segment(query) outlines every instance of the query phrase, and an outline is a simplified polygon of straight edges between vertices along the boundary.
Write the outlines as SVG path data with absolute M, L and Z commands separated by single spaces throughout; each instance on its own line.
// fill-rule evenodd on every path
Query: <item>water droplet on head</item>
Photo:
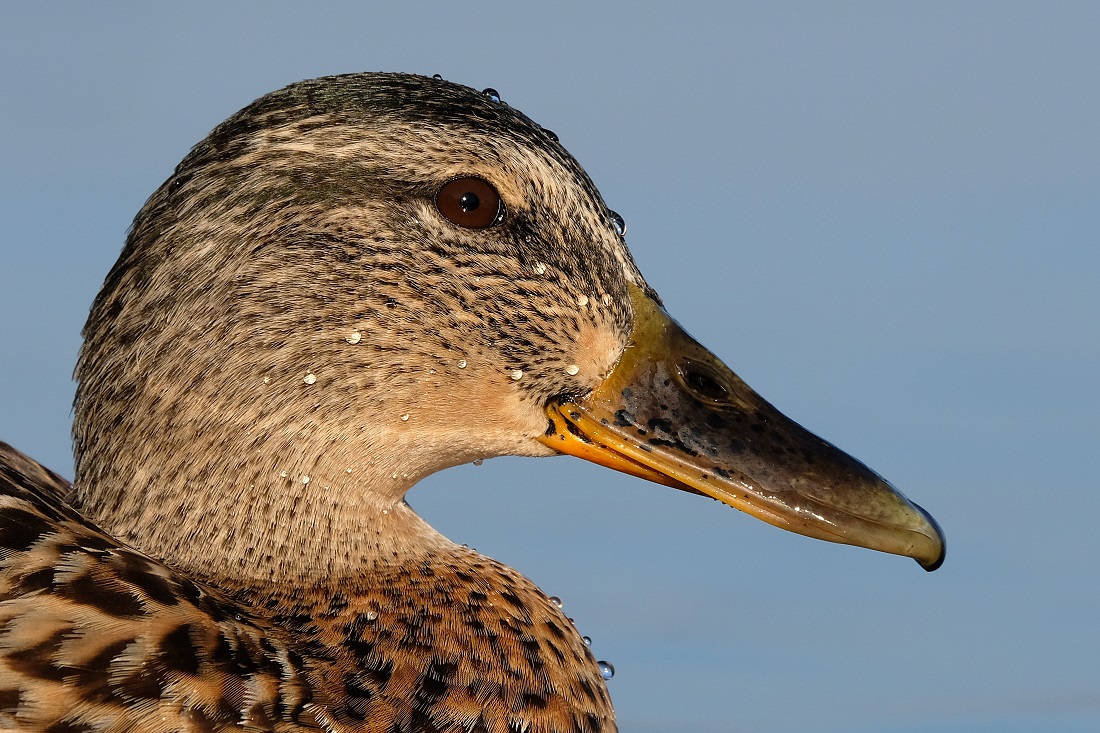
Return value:
M 521 379 L 523 375 L 523 371 L 518 369 L 510 371 L 510 376 L 512 380 L 517 380 Z
M 266 376 L 264 376 L 262 382 L 263 380 L 263 384 L 269 384 L 270 380 L 270 377 Z
M 565 372 L 569 375 L 573 376 L 579 373 L 579 366 L 575 364 L 570 364 L 565 368 Z
M 582 640 L 586 646 L 590 647 L 592 642 L 592 641 L 591 637 L 587 636 L 582 636 Z
M 491 87 L 489 88 L 485 88 L 482 93 L 488 97 L 494 102 L 501 102 L 501 97 L 498 91 Z
M 558 596 L 554 596 L 549 597 L 550 602 L 556 606 L 559 609 L 563 608 L 563 602 Z
M 613 301 L 612 295 L 606 293 L 602 295 L 601 300 L 604 306 L 610 306 Z
M 438 80 L 443 80 L 443 76 L 442 75 L 437 73 L 438 74 L 433 74 L 433 79 Z
M 370 622 L 377 620 L 378 616 L 377 612 L 373 610 L 365 612 L 364 616 L 367 621 Z
M 479 466 L 483 465 L 485 459 L 480 458 L 473 460 L 473 462 L 472 462 L 474 466 Z
M 609 214 L 612 220 L 613 225 L 617 233 L 621 236 L 625 236 L 627 229 L 625 219 L 619 214 L 613 210 L 609 210 Z
M 401 416 L 401 420 L 404 421 L 408 421 L 410 416 L 409 414 L 405 414 Z
M 581 307 L 586 306 L 589 302 L 589 298 L 583 294 L 577 297 L 577 305 Z
M 551 130 L 543 128 L 544 132 L 555 142 L 560 142 L 557 134 Z
M 301 476 L 301 481 L 303 485 L 308 484 L 311 480 L 309 476 Z
M 458 368 L 462 369 L 466 368 L 468 362 L 464 359 L 460 359 L 458 363 Z
M 357 330 L 353 330 L 346 338 L 347 343 L 354 345 L 359 343 L 361 339 L 361 333 Z
M 541 262 L 536 262 L 533 267 L 536 274 L 541 275 L 545 274 L 547 268 L 545 264 Z
M 615 673 L 614 666 L 609 662 L 601 660 L 597 662 L 599 668 L 602 676 L 606 680 L 612 679 Z
M 281 477 L 286 478 L 288 475 L 289 474 L 285 471 L 282 471 L 280 474 Z
M 309 373 L 303 378 L 303 382 L 308 385 L 313 385 L 316 381 L 316 377 L 313 373 Z

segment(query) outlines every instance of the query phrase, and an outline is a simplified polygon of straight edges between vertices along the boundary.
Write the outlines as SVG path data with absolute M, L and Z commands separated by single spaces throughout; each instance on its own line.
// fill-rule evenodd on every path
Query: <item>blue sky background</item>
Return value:
M 517 567 L 556 596 L 619 674 L 609 683 L 624 732 L 1012 733 L 1100 731 L 1100 491 L 1100 283 L 1100 3 L 500 3 L 466 2 L 367 9 L 367 3 L 107 3 L 0 3 L 0 438 L 70 475 L 71 372 L 87 307 L 120 249 L 129 220 L 184 154 L 218 122 L 262 93 L 306 77 L 359 70 L 404 70 L 500 90 L 505 100 L 557 133 L 628 222 L 631 250 L 675 317 L 785 413 L 868 462 L 941 520 L 950 541 L 947 565 L 929 576 L 909 560 L 798 538 L 716 504 L 575 461 L 500 459 L 443 472 L 412 491 L 409 501 L 448 535 Z

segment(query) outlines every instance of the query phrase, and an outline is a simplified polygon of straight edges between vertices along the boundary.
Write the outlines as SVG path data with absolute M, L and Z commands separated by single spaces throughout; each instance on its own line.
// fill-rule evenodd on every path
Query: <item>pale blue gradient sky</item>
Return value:
M 950 539 L 946 567 L 928 576 L 910 561 L 796 537 L 709 502 L 570 460 L 501 459 L 436 475 L 409 498 L 443 532 L 517 567 L 556 596 L 619 673 L 610 684 L 623 732 L 1011 733 L 1100 731 L 1100 532 L 1100 388 L 1100 5 L 1092 3 L 862 3 L 492 4 L 470 1 L 369 11 L 363 3 L 321 3 L 307 11 L 292 3 L 0 3 L 0 437 L 68 474 L 71 373 L 84 316 L 134 213 L 190 147 L 218 122 L 260 94 L 307 76 L 362 70 L 405 70 L 500 90 L 506 100 L 558 134 L 629 224 L 628 240 L 643 270 L 680 321 L 782 410 L 878 469 L 940 520 Z

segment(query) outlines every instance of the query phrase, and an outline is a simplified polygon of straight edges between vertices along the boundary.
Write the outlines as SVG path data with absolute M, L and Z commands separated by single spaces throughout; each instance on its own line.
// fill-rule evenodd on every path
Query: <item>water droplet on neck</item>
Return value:
M 613 210 L 609 210 L 609 214 L 612 220 L 613 225 L 617 233 L 621 236 L 625 236 L 627 230 L 627 226 L 624 218 L 619 214 Z
M 533 267 L 536 274 L 541 275 L 545 274 L 547 268 L 545 264 L 541 262 L 536 262 Z
M 551 603 L 555 605 L 559 609 L 563 609 L 563 602 L 559 597 L 555 596 L 551 596 L 549 599 Z
M 308 484 L 311 480 L 309 476 L 302 475 L 304 476 L 301 477 L 301 481 L 303 485 Z
M 582 636 L 582 640 L 586 646 L 590 647 L 592 643 L 592 641 L 591 637 L 587 636 Z
M 589 301 L 589 299 L 586 295 L 582 295 L 578 296 L 576 300 L 578 306 L 583 307 L 587 305 Z
M 316 381 L 316 377 L 313 373 L 309 373 L 303 378 L 303 382 L 308 385 L 313 385 Z
M 443 80 L 443 76 L 442 75 L 437 73 L 438 74 L 433 74 L 433 79 L 441 81 Z
M 544 132 L 555 142 L 560 142 L 557 134 L 551 130 L 543 128 Z
M 405 414 L 401 416 L 401 420 L 405 422 L 409 421 L 410 416 L 409 414 Z
M 565 369 L 565 371 L 568 375 L 573 376 L 579 373 L 579 366 L 575 364 L 569 364 Z
M 357 330 L 353 330 L 345 339 L 348 343 L 353 345 L 358 344 L 361 340 L 361 333 Z
M 601 674 L 605 680 L 609 680 L 613 678 L 615 673 L 615 668 L 610 662 L 601 660 L 597 662 Z
M 489 97 L 491 101 L 496 102 L 501 102 L 501 97 L 499 93 L 496 89 L 490 87 L 488 88 L 484 88 L 482 92 L 485 96 Z
M 466 368 L 468 362 L 464 359 L 460 359 L 458 363 L 458 368 L 462 369 Z
M 378 616 L 377 612 L 373 610 L 369 610 L 364 614 L 365 620 L 369 622 L 373 622 L 377 620 Z
M 515 369 L 510 372 L 510 378 L 517 381 L 523 377 L 523 371 L 519 369 Z
M 479 466 L 483 465 L 485 459 L 480 458 L 473 460 L 473 462 L 472 462 L 474 466 Z

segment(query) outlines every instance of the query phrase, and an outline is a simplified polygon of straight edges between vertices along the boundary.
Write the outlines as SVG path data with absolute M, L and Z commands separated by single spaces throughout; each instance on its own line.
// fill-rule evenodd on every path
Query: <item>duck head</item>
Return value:
M 350 572 L 382 555 L 397 556 L 447 544 L 411 512 L 402 497 L 418 479 L 443 468 L 485 457 L 567 453 L 720 501 L 799 534 L 906 555 L 932 570 L 943 560 L 943 539 L 932 518 L 858 461 L 784 417 L 671 320 L 639 272 L 609 209 L 583 170 L 549 132 L 492 96 L 441 80 L 394 74 L 357 74 L 306 81 L 267 95 L 221 124 L 189 154 L 141 210 L 90 314 L 77 370 L 75 503 L 100 523 L 146 552 L 201 575 L 270 578 Z

